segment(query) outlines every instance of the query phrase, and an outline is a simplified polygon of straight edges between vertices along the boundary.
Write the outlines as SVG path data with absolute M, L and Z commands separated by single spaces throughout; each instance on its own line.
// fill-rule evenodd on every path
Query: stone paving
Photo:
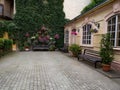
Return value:
M 68 57 L 62 53 L 60 52 L 34 52 L 30 51 L 32 52 L 18 52 L 11 55 L 9 55 L 0 59 L 0 90 L 120 90 L 120 85 L 119 85 L 111 79 L 106 77 L 100 73 L 98 72 L 93 68 L 91 68 L 86 65 L 82 63 L 81 63 L 75 59 Z

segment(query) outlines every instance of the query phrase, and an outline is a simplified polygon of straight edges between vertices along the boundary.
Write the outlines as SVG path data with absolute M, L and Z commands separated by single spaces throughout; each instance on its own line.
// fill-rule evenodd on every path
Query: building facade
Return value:
M 4 19 L 7 20 L 5 19 L 10 20 L 12 19 L 15 12 L 15 0 L 0 0 L 0 19 Z
M 8 20 L 12 20 L 14 16 L 15 12 L 16 14 L 15 5 L 15 0 L 0 0 L 0 21 Z M 3 37 L 3 38 L 8 39 L 9 39 L 9 37 L 8 32 L 4 32 Z M 16 45 L 17 44 L 13 45 L 13 50 L 16 51 Z
M 100 47 L 100 43 L 102 36 L 102 34 L 109 33 L 112 35 L 111 39 L 114 49 L 115 56 L 115 60 L 118 62 L 120 62 L 120 0 L 107 0 L 107 1 L 97 6 L 91 10 L 87 12 L 82 15 L 80 15 L 75 18 L 66 24 L 64 30 L 64 43 L 67 44 L 71 45 L 72 44 L 76 44 L 80 45 L 83 49 L 87 48 L 92 49 L 99 51 Z M 73 33 L 74 30 L 77 33 Z

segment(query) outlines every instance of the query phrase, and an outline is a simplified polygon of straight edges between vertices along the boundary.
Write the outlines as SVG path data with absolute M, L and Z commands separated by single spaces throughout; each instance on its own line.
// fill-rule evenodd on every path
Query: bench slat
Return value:
M 78 61 L 80 57 L 81 58 L 85 60 L 94 62 L 95 64 L 95 69 L 96 67 L 97 62 L 102 62 L 102 58 L 100 56 L 98 51 L 91 50 L 87 49 L 85 49 L 83 54 L 79 54 L 78 57 Z

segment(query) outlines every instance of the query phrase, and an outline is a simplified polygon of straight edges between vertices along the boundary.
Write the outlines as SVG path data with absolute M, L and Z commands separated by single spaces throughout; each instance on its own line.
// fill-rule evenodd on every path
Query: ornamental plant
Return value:
M 76 44 L 71 44 L 73 45 L 69 46 L 69 50 L 73 53 L 74 56 L 78 56 L 78 53 L 81 53 L 81 47 L 80 46 Z
M 97 33 L 99 31 L 96 29 L 90 29 L 90 32 L 93 33 Z
M 72 34 L 73 35 L 77 35 L 76 29 L 72 29 L 71 35 Z
M 110 64 L 112 62 L 114 54 L 113 52 L 113 48 L 112 44 L 110 40 L 110 34 L 106 34 L 102 36 L 100 50 L 100 55 L 102 58 L 102 63 L 105 64 Z

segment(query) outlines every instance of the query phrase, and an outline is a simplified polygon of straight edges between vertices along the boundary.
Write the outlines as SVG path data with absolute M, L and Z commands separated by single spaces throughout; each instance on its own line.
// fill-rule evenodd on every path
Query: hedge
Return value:
M 6 39 L 0 38 L 0 57 L 7 53 L 12 51 L 12 40 L 8 39 Z

